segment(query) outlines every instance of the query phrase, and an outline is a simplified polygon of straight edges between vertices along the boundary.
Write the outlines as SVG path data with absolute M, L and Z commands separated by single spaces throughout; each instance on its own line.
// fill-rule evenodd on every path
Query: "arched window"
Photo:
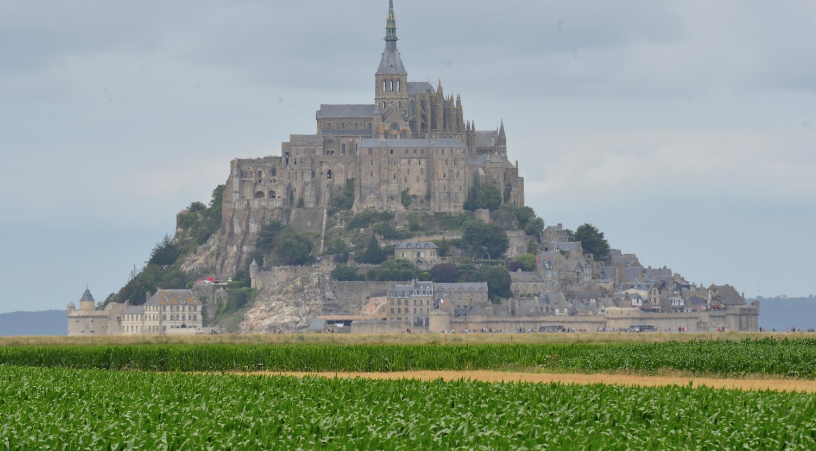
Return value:
M 275 191 L 270 191 L 269 194 L 269 198 L 273 199 L 277 198 L 276 193 Z
M 398 102 L 398 108 L 401 108 L 401 102 L 402 101 Z
M 277 173 L 276 168 L 272 168 L 270 173 L 271 177 L 276 177 Z
M 265 196 L 265 194 L 261 191 L 259 191 L 255 193 L 254 198 L 258 199 L 260 198 L 264 198 Z
M 327 179 L 332 179 L 332 170 L 328 170 L 327 173 Z
M 383 85 L 382 92 L 386 92 L 387 82 L 388 81 L 383 80 Z
M 346 144 L 342 144 L 342 154 L 345 155 L 346 151 Z
M 401 92 L 401 83 L 398 79 L 397 84 L 397 91 L 400 92 Z
M 259 170 L 257 173 L 258 180 L 259 178 L 260 180 L 263 176 L 263 172 Z
M 394 83 L 392 79 L 390 82 L 390 91 L 393 92 L 394 90 Z

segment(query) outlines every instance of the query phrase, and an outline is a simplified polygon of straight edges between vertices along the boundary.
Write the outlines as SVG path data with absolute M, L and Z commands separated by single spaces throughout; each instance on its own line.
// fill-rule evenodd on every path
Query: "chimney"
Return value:
M 562 229 L 562 223 L 558 223 L 557 226 L 558 229 Z

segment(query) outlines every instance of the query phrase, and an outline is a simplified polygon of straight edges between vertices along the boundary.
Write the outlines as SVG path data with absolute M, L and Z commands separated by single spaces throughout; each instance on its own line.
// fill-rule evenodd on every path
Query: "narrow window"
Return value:
M 342 144 L 342 154 L 345 155 L 346 151 L 346 144 Z
M 401 92 L 401 83 L 398 79 L 397 84 L 397 91 L 400 92 Z
M 382 92 L 386 92 L 387 83 L 384 79 L 383 84 Z
M 391 81 L 390 82 L 390 91 L 393 92 L 394 90 L 394 84 L 393 80 Z

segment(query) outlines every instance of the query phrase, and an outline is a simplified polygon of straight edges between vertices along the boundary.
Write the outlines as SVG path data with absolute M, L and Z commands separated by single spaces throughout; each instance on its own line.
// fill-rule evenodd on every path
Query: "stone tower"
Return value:
M 95 310 L 96 306 L 95 305 L 95 301 L 89 290 L 86 288 L 85 292 L 79 302 L 79 307 L 81 311 L 91 311 Z
M 381 107 L 386 112 L 393 107 L 393 111 L 407 110 L 409 101 L 408 90 L 408 75 L 403 64 L 397 45 L 396 21 L 393 6 L 393 0 L 390 0 L 386 26 L 385 47 L 378 70 L 375 76 L 375 103 Z

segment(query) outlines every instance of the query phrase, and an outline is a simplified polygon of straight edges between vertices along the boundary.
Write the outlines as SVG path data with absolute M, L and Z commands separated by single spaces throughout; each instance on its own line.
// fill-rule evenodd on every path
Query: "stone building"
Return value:
M 534 271 L 528 272 L 520 270 L 510 273 L 511 279 L 511 290 L 515 296 L 536 296 L 547 287 L 543 279 L 539 273 Z
M 428 318 L 432 309 L 434 308 L 434 284 L 431 282 L 419 282 L 415 280 L 408 284 L 394 284 L 388 293 L 387 300 L 386 320 L 390 325 L 399 324 L 409 328 L 415 326 L 428 326 Z
M 446 303 L 451 305 L 455 313 L 460 316 L 465 315 L 471 310 L 477 307 L 481 307 L 489 304 L 488 288 L 486 283 L 481 282 L 475 283 L 437 283 L 433 285 L 434 289 L 434 298 L 438 301 L 442 300 Z
M 474 122 L 465 120 L 462 97 L 444 94 L 441 82 L 435 87 L 427 82 L 411 82 L 397 46 L 396 19 L 391 1 L 386 26 L 385 46 L 374 80 L 373 104 L 321 105 L 316 114 L 316 130 L 314 134 L 293 134 L 282 144 L 280 156 L 233 160 L 223 199 L 222 228 L 225 238 L 217 264 L 217 270 L 224 275 L 232 275 L 250 250 L 242 243 L 253 243 L 262 225 L 272 220 L 279 220 L 316 233 L 320 233 L 331 197 L 343 191 L 347 181 L 354 180 L 354 210 L 372 209 L 394 211 L 413 210 L 459 213 L 462 209 L 469 189 L 478 177 L 480 183 L 496 185 L 503 194 L 503 202 L 524 207 L 524 180 L 519 175 L 518 166 L 507 159 L 507 137 L 503 122 L 494 130 L 477 130 Z M 403 202 L 404 196 L 410 196 L 411 203 Z
M 421 269 L 429 269 L 439 262 L 438 247 L 434 242 L 405 242 L 403 243 L 397 243 L 394 247 L 394 258 L 397 260 L 406 260 L 410 262 Z
M 128 307 L 123 313 L 122 326 L 122 333 L 126 335 L 161 334 L 187 334 L 192 333 L 203 328 L 202 304 L 191 290 L 168 290 L 160 289 L 153 295 L 148 297 L 144 305 Z
M 116 335 L 120 335 L 121 315 L 126 306 L 124 304 L 112 303 L 108 304 L 105 308 L 97 308 L 96 303 L 89 289 L 86 289 L 83 295 L 79 301 L 79 310 L 73 302 L 68 304 L 67 309 L 68 336 L 89 336 Z

